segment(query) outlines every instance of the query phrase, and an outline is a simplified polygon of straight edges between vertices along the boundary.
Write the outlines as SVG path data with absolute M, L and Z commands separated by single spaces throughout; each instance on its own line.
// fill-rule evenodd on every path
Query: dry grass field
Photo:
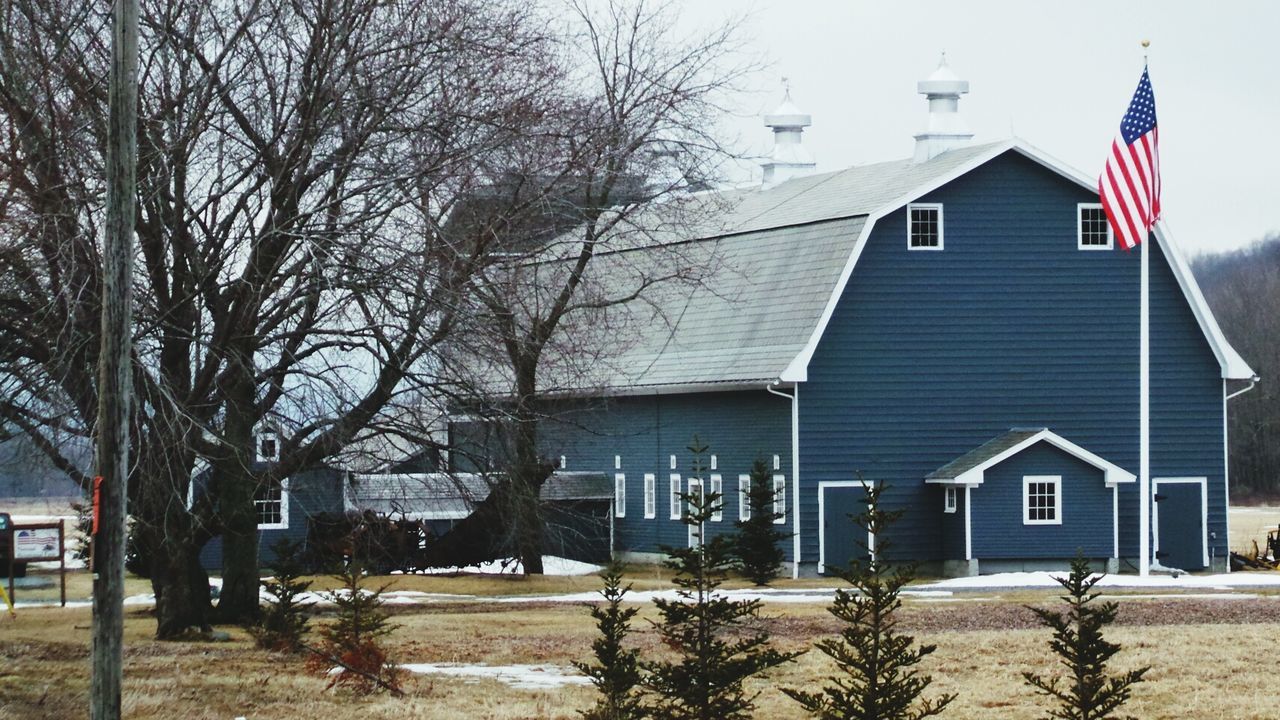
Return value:
M 515 689 L 496 681 L 417 675 L 408 677 L 404 699 L 380 695 L 364 698 L 325 689 L 325 681 L 306 673 L 302 660 L 255 650 L 243 632 L 232 628 L 232 642 L 159 643 L 149 638 L 155 627 L 147 609 L 131 609 L 127 615 L 125 716 L 143 719 L 251 719 L 434 718 L 445 720 L 572 718 L 592 701 L 589 687 L 536 690 Z M 1280 689 L 1273 680 L 1275 641 L 1280 635 L 1280 595 L 1260 594 L 1228 599 L 1187 596 L 1116 596 L 1122 600 L 1121 621 L 1109 635 L 1125 645 L 1118 667 L 1152 664 L 1151 680 L 1137 688 L 1130 712 L 1140 718 L 1276 718 Z M 935 691 L 955 691 L 961 696 L 944 717 L 1026 719 L 1043 716 L 1043 708 L 1021 683 L 1021 671 L 1050 672 L 1054 665 L 1046 650 L 1047 632 L 1036 626 L 1024 603 L 1053 603 L 1054 593 L 1024 590 L 1016 594 L 957 595 L 950 599 L 909 598 L 903 611 L 902 626 L 939 647 L 923 668 L 935 676 Z M 392 643 L 397 661 L 566 665 L 586 657 L 594 629 L 583 606 L 544 602 L 500 603 L 480 599 L 395 609 L 400 628 Z M 84 608 L 21 609 L 17 618 L 0 618 L 0 718 L 70 718 L 84 715 L 88 680 L 89 611 Z M 546 578 L 531 582 L 492 578 L 414 578 L 397 579 L 398 587 L 473 595 L 576 592 L 595 587 L 595 578 Z M 763 625 L 783 648 L 804 648 L 836 628 L 820 604 L 770 604 Z M 813 652 L 758 684 L 760 718 L 801 718 L 798 707 L 777 690 L 785 686 L 814 686 L 829 669 L 824 657 Z M 648 655 L 663 653 L 646 621 L 654 614 L 647 608 L 638 624 L 637 643 Z M 665 583 L 650 570 L 635 576 L 636 586 L 659 587 Z
M 573 718 L 593 700 L 591 688 L 572 686 L 548 690 L 516 689 L 496 681 L 416 674 L 406 679 L 407 698 L 359 697 L 326 688 L 326 680 L 307 674 L 303 660 L 255 650 L 244 631 L 230 627 L 231 642 L 156 642 L 150 609 L 138 606 L 127 611 L 125 715 L 138 719 L 305 720 L 374 719 L 505 720 Z M 1108 637 L 1124 644 L 1117 668 L 1152 665 L 1149 681 L 1137 687 L 1127 713 L 1140 718 L 1277 718 L 1280 714 L 1280 684 L 1275 681 L 1277 642 L 1280 637 L 1280 592 L 1239 592 L 1229 597 L 1205 597 L 1190 593 L 1117 592 L 1122 616 Z M 596 577 L 550 578 L 399 576 L 387 579 L 394 589 L 468 596 L 434 604 L 393 608 L 401 628 L 391 639 L 395 660 L 408 663 L 547 664 L 561 666 L 586 658 L 595 630 L 583 606 L 545 602 L 501 603 L 495 597 L 595 591 Z M 907 598 L 901 620 L 903 627 L 939 649 L 921 667 L 935 677 L 933 692 L 958 692 L 959 698 L 943 717 L 1022 720 L 1044 716 L 1045 705 L 1022 684 L 1021 671 L 1052 672 L 1055 666 L 1046 646 L 1048 636 L 1023 605 L 1054 603 L 1054 592 L 1023 590 L 1010 592 L 958 593 L 952 598 Z M 81 717 L 87 710 L 89 609 L 20 608 L 17 617 L 0 616 L 0 720 Z M 825 657 L 812 652 L 754 685 L 759 694 L 757 717 L 781 720 L 804 717 L 779 687 L 814 687 L 830 669 Z M 837 629 L 821 604 L 767 604 L 763 625 L 783 648 L 802 649 Z M 1232 548 L 1266 533 L 1280 518 L 1280 508 L 1245 509 L 1232 512 Z M 638 567 L 629 578 L 637 590 L 670 588 L 663 571 Z M 663 653 L 647 623 L 655 614 L 646 607 L 634 639 L 648 657 Z M 70 575 L 69 600 L 84 600 L 90 591 L 86 572 Z M 19 591 L 20 601 L 52 600 L 57 589 Z M 785 588 L 830 587 L 829 579 L 782 582 Z M 147 581 L 130 578 L 127 594 L 148 592 Z M 328 622 L 323 611 L 314 622 Z

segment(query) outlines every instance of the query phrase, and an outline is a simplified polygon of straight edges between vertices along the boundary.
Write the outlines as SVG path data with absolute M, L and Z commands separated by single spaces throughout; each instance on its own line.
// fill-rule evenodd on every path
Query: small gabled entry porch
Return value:
M 1062 569 L 1078 552 L 1114 573 L 1119 567 L 1119 486 L 1136 480 L 1133 474 L 1046 428 L 1015 428 L 996 437 L 929 474 L 924 482 L 944 489 L 943 538 L 955 538 L 944 550 L 944 572 L 959 575 L 1025 570 Z

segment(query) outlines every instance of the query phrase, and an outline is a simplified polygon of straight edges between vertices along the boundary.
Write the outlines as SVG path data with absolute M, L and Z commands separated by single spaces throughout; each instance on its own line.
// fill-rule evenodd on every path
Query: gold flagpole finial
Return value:
M 1146 51 L 1150 45 L 1150 39 L 1144 39 L 1141 41 L 1141 45 L 1144 49 L 1144 69 L 1148 63 L 1148 56 Z

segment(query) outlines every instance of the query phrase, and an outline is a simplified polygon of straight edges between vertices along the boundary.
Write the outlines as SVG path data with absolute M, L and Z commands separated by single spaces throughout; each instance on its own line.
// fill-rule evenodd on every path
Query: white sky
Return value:
M 794 101 L 814 118 L 804 140 L 823 171 L 909 156 L 926 116 L 926 102 L 914 85 L 934 70 L 943 49 L 953 70 L 971 84 L 959 107 L 979 143 L 1015 135 L 1087 174 L 1097 175 L 1143 68 L 1141 39 L 1151 39 L 1150 66 L 1160 128 L 1164 216 L 1176 240 L 1188 255 L 1236 248 L 1280 230 L 1280 191 L 1275 187 L 1280 160 L 1280 64 L 1274 42 L 1280 27 L 1280 2 L 1134 2 L 1083 0 L 1072 2 L 974 2 L 791 0 L 684 0 L 684 19 L 698 25 L 751 9 L 746 26 L 752 48 L 773 64 L 756 78 L 733 129 L 754 152 L 765 153 L 772 137 L 758 118 L 781 100 L 781 76 L 789 77 Z

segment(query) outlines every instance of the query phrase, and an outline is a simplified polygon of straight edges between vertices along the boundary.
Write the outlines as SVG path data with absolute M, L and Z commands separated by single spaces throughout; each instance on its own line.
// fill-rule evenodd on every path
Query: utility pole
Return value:
M 98 533 L 94 540 L 93 632 L 90 720 L 120 720 L 123 667 L 123 589 L 131 388 L 131 283 L 135 208 L 138 38 L 139 0 L 114 0 L 112 28 L 112 58 L 109 80 L 109 120 L 106 144 L 106 221 L 103 254 L 102 312 L 99 366 L 96 467 L 103 478 Z

